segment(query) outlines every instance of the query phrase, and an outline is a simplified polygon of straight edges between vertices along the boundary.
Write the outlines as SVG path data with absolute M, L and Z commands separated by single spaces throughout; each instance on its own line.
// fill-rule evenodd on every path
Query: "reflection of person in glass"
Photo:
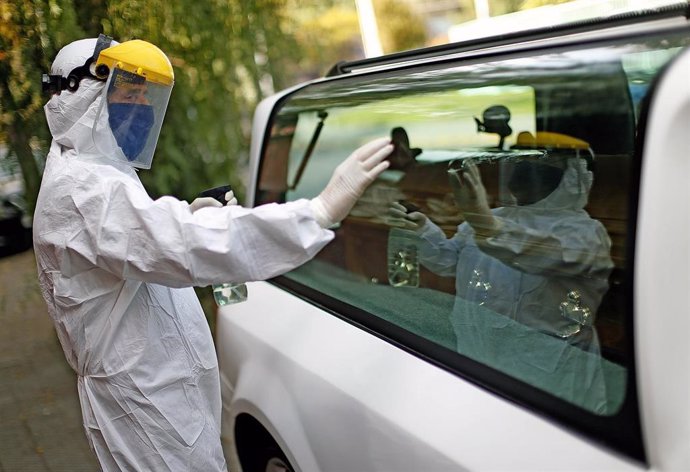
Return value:
M 448 239 L 440 228 L 419 212 L 406 213 L 399 205 L 391 209 L 394 221 L 416 230 L 420 238 L 419 255 L 421 264 L 439 275 L 456 277 L 456 299 L 451 321 L 456 333 L 459 352 L 529 381 L 540 383 L 545 379 L 530 379 L 531 371 L 552 372 L 560 370 L 555 388 L 570 400 L 586 404 L 591 409 L 602 410 L 602 392 L 595 393 L 599 369 L 590 360 L 573 369 L 573 362 L 565 359 L 571 356 L 598 358 L 598 344 L 592 324 L 594 315 L 608 287 L 608 277 L 613 266 L 610 256 L 610 240 L 603 225 L 590 217 L 584 209 L 593 178 L 586 161 L 571 153 L 499 163 L 503 183 L 501 207 L 490 209 L 487 194 L 477 165 L 470 161 L 448 171 L 455 199 L 465 219 L 454 236 Z M 580 399 L 583 381 L 593 398 Z M 569 364 L 572 377 L 562 376 L 563 361 Z

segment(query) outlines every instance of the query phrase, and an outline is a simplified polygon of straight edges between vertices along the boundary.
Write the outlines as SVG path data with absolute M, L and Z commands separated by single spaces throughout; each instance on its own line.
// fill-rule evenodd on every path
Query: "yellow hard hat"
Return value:
M 172 86 L 174 82 L 174 74 L 172 66 L 167 56 L 157 46 L 142 40 L 130 40 L 108 48 L 100 52 L 96 64 L 96 75 L 100 77 L 107 76 L 115 67 L 145 78 L 148 81 L 168 86 Z

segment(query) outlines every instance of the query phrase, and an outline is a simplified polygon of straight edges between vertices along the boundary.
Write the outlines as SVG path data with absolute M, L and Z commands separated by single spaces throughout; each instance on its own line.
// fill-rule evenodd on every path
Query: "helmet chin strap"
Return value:
M 91 71 L 91 66 L 97 59 L 101 51 L 111 46 L 113 38 L 100 33 L 92 56 L 86 60 L 84 64 L 72 70 L 66 78 L 58 74 L 42 74 L 42 91 L 45 93 L 55 94 L 65 90 L 73 92 L 78 89 L 80 81 L 85 77 L 101 81 L 105 81 L 109 73 L 107 66 L 97 68 L 94 75 Z

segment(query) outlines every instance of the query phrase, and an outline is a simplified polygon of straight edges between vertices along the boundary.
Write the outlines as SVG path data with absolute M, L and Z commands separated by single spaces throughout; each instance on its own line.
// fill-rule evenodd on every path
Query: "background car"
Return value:
M 22 178 L 17 161 L 7 157 L 6 150 L 0 148 L 0 255 L 5 255 L 28 249 L 31 245 L 31 233 L 32 223 L 27 211 Z
M 216 336 L 223 392 L 223 434 L 232 470 L 371 471 L 526 470 L 690 470 L 690 367 L 688 285 L 688 165 L 690 113 L 688 4 L 675 7 L 403 53 L 337 65 L 327 77 L 292 88 L 262 102 L 255 114 L 249 205 L 313 198 L 325 184 L 335 166 L 360 144 L 381 135 L 398 135 L 394 164 L 373 184 L 335 231 L 335 239 L 309 263 L 274 280 L 248 283 L 248 300 L 219 309 Z M 393 202 L 426 215 L 445 238 L 453 238 L 462 222 L 449 177 L 471 160 L 478 169 L 492 208 L 517 208 L 509 181 L 519 161 L 575 162 L 572 175 L 589 179 L 578 209 L 553 206 L 539 210 L 553 221 L 565 210 L 586 219 L 600 238 L 582 250 L 586 230 L 574 224 L 566 246 L 551 239 L 516 251 L 529 259 L 498 255 L 490 270 L 526 273 L 514 304 L 500 310 L 493 302 L 515 288 L 470 264 L 439 271 L 426 262 L 417 234 L 393 226 L 387 212 Z M 558 281 L 562 297 L 524 305 L 530 294 Z

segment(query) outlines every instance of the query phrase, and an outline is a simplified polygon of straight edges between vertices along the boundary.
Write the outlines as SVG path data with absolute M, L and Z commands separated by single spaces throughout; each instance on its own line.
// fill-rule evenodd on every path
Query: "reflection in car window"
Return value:
M 294 281 L 392 323 L 457 355 L 466 357 L 597 415 L 614 415 L 623 405 L 631 362 L 625 326 L 631 315 L 622 288 L 632 268 L 627 255 L 632 242 L 629 234 L 631 179 L 635 149 L 635 130 L 640 103 L 652 80 L 683 44 L 666 37 L 661 41 L 569 51 L 481 64 L 448 64 L 442 69 L 329 80 L 307 86 L 287 98 L 274 121 L 271 140 L 264 156 L 257 194 L 257 203 L 312 198 L 323 186 L 337 164 L 358 144 L 383 135 L 391 135 L 396 145 L 389 169 L 366 191 L 348 217 L 335 230 L 336 238 L 315 260 L 286 275 Z

